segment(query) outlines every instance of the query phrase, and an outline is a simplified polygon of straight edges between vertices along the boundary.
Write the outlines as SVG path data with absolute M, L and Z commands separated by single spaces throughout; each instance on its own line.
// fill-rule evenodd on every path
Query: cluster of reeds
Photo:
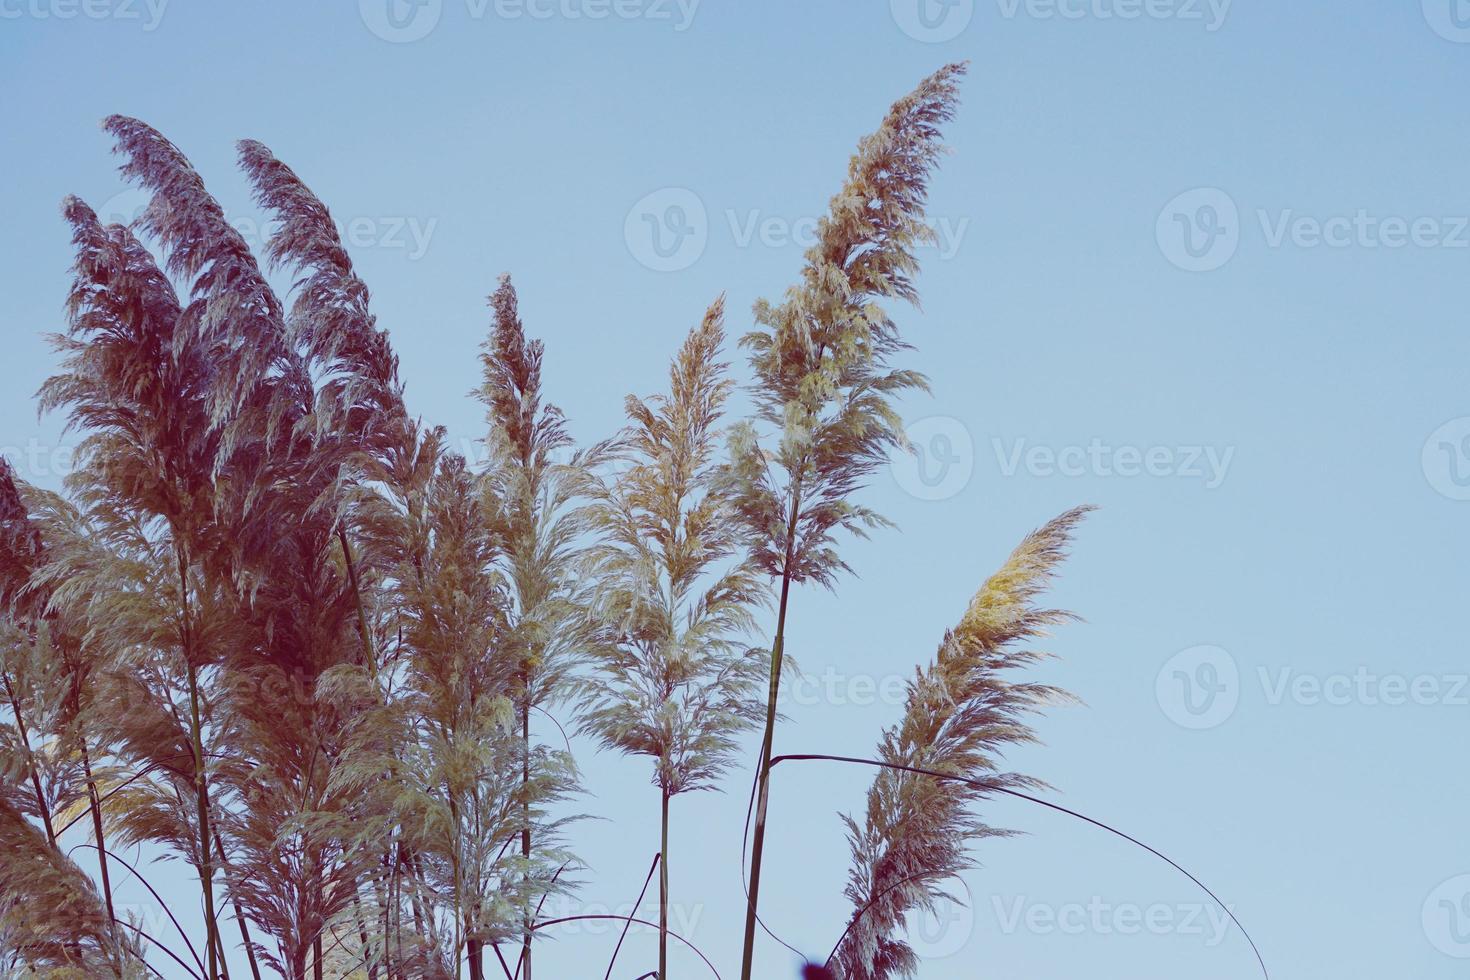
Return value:
M 759 303 L 747 336 L 754 417 L 728 420 L 723 299 L 714 302 L 674 356 L 666 394 L 627 400 L 624 430 L 581 451 L 543 389 L 541 342 L 527 338 L 511 279 L 499 280 L 482 355 L 487 465 L 473 466 L 407 410 L 394 354 L 324 204 L 261 143 L 240 143 L 240 162 L 274 231 L 257 258 L 178 147 L 136 119 L 108 118 L 124 173 L 153 196 L 133 226 L 105 225 L 78 199 L 64 205 L 77 256 L 59 369 L 39 398 L 83 436 L 78 466 L 61 493 L 30 486 L 0 465 L 0 654 L 5 720 L 0 739 L 0 967 L 19 976 L 134 978 L 177 969 L 197 978 L 260 977 L 530 977 L 547 897 L 576 887 L 574 814 L 580 776 L 568 742 L 542 734 L 558 712 L 601 747 L 648 759 L 661 806 L 659 977 L 668 978 L 669 806 L 678 795 L 719 786 L 747 732 L 761 730 L 742 977 L 751 977 L 779 690 L 794 585 L 834 586 L 846 568 L 839 540 L 886 524 L 856 498 L 874 471 L 905 445 L 896 399 L 926 382 L 892 362 L 908 348 L 884 302 L 913 302 L 927 188 L 964 66 L 950 65 L 924 81 L 860 144 L 795 284 L 778 303 Z M 999 770 L 1001 749 L 1031 736 L 1024 717 L 1059 693 L 1005 677 L 1036 656 L 1014 647 L 1064 617 L 1031 606 L 1081 512 L 1069 513 L 1026 539 L 912 682 L 905 718 L 887 733 L 864 821 L 851 821 L 853 918 L 827 967 L 852 980 L 912 974 L 903 921 L 968 865 L 967 843 L 996 833 L 973 810 L 988 790 L 919 771 L 1031 785 Z M 120 878 L 144 875 L 118 855 L 135 844 L 188 863 L 197 879 L 205 929 L 152 935 L 113 904 Z M 760 640 L 773 605 L 772 643 Z

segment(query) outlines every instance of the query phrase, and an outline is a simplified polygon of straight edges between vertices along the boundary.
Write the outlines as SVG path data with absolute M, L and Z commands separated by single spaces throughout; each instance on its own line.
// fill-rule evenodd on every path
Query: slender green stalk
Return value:
M 79 736 L 78 741 L 79 745 L 98 855 L 101 882 L 110 931 L 116 943 L 118 936 L 116 924 L 117 918 L 115 912 L 107 858 L 102 819 L 100 801 L 92 771 L 85 737 Z M 121 967 L 121 952 L 117 951 L 115 965 Z
M 14 716 L 17 732 L 20 738 L 30 773 L 32 785 L 48 842 L 51 848 L 60 854 L 60 849 L 49 810 L 39 777 L 39 773 L 23 720 L 19 703 L 8 674 L 2 674 L 6 691 Z M 81 956 L 78 944 L 72 941 L 67 946 L 73 957 L 80 960 Z
M 749 559 L 725 562 L 740 553 L 746 534 L 743 515 L 727 491 L 725 466 L 715 462 L 725 403 L 732 386 L 721 361 L 724 297 L 709 306 L 670 364 L 670 389 L 646 400 L 631 395 L 624 405 L 630 424 L 619 434 L 616 451 L 628 466 L 612 480 L 598 485 L 588 518 L 602 540 L 589 550 L 584 574 L 595 584 L 591 606 L 600 626 L 591 648 L 593 669 L 581 684 L 581 732 L 595 736 L 601 746 L 652 758 L 661 799 L 661 856 L 669 846 L 671 799 L 681 794 L 714 786 L 737 757 L 740 734 L 769 715 L 761 681 L 769 683 L 767 653 L 745 643 L 769 597 L 764 570 Z M 660 878 L 660 975 L 667 972 L 669 870 L 666 860 Z
M 521 835 L 522 855 L 528 869 L 532 852 L 532 840 L 530 806 L 530 755 L 531 747 L 529 725 L 529 708 L 530 704 L 529 681 L 530 664 L 526 664 L 523 682 L 526 686 L 521 707 L 521 732 L 523 744 L 522 769 L 522 812 L 523 826 Z M 532 980 L 532 960 L 533 918 L 528 916 L 524 921 L 522 960 L 525 980 Z
M 217 948 L 219 941 L 214 907 L 212 854 L 210 848 L 209 800 L 202 737 L 198 674 L 193 651 L 193 639 L 188 597 L 187 564 L 184 551 L 175 538 L 175 544 L 181 603 L 181 629 L 190 702 L 190 733 L 195 766 L 194 778 L 197 800 L 200 841 L 200 876 L 204 899 L 207 936 L 207 979 L 214 980 L 218 975 Z
M 466 943 L 469 968 L 469 980 L 483 980 L 484 974 L 483 941 L 475 938 L 469 938 Z
M 232 906 L 242 939 L 242 944 L 247 956 L 247 960 L 251 970 L 252 980 L 262 980 L 257 959 L 250 936 L 247 921 L 237 898 L 232 896 Z M 215 835 L 214 841 L 221 868 L 228 876 L 227 860 L 223 845 L 219 835 Z
M 358 927 L 358 936 L 369 980 L 377 980 L 378 970 L 375 957 L 372 951 L 365 921 L 363 917 L 360 899 L 354 894 L 351 901 L 354 919 Z
M 461 947 L 467 944 L 470 927 L 468 916 L 464 914 L 464 900 L 463 889 L 464 875 L 460 863 L 461 843 L 457 836 L 461 826 L 455 795 L 450 793 L 447 800 L 450 817 L 450 825 L 455 831 L 455 839 L 451 840 L 449 848 L 449 861 L 451 870 L 454 934 L 453 955 L 455 980 L 460 980 L 463 974 L 463 966 L 460 955 Z M 464 943 L 460 942 L 462 934 L 465 939 Z
M 106 856 L 99 797 L 91 768 L 88 750 L 84 738 L 80 743 L 81 756 L 92 818 L 94 834 L 98 849 L 100 874 L 107 912 L 110 920 L 115 919 L 115 914 L 108 866 Z
M 215 949 L 217 956 L 217 961 L 222 980 L 229 980 L 229 974 L 222 932 L 218 929 L 218 924 L 216 921 L 215 928 Z M 218 835 L 216 835 L 214 840 L 218 841 Z
M 353 592 L 359 633 L 364 650 L 364 654 L 372 677 L 376 682 L 378 669 L 376 653 L 367 621 L 355 558 L 344 528 L 338 527 L 337 535 L 344 557 L 346 567 Z
M 661 791 L 662 799 L 660 886 L 659 957 L 658 980 L 668 980 L 667 963 L 668 912 L 669 904 L 669 807 L 670 795 L 667 789 Z
M 787 527 L 786 559 L 784 563 L 775 638 L 773 643 L 767 713 L 758 772 L 757 799 L 742 960 L 742 980 L 750 980 L 753 961 L 754 943 L 765 836 L 769 777 L 780 680 L 784 655 L 784 637 L 791 582 L 791 564 L 795 547 L 797 518 L 799 514 L 801 483 L 799 477 L 793 488 L 791 510 Z
M 42 787 L 17 696 L 16 696 L 8 673 L 1 675 L 16 723 L 16 728 L 25 754 L 39 813 L 41 817 L 48 842 L 53 849 L 59 849 L 53 824 Z

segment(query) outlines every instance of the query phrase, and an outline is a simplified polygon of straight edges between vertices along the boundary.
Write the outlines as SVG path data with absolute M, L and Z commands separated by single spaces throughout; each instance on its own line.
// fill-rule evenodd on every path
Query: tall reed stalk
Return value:
M 659 976 L 667 977 L 671 860 L 669 852 L 671 800 L 681 794 L 713 788 L 733 760 L 738 734 L 756 725 L 763 708 L 756 694 L 766 663 L 764 651 L 741 641 L 755 629 L 754 611 L 767 601 L 763 579 L 750 561 L 738 558 L 741 528 L 738 513 L 718 491 L 720 468 L 716 455 L 723 410 L 732 386 L 719 359 L 723 338 L 723 301 L 716 300 L 682 346 L 669 370 L 669 391 L 646 401 L 630 396 L 624 404 L 629 421 L 615 451 L 625 468 L 600 490 L 589 510 L 589 524 L 602 542 L 589 550 L 585 573 L 594 583 L 594 610 L 603 630 L 589 657 L 590 676 L 582 682 L 581 729 L 603 747 L 651 759 L 660 800 Z
M 963 65 L 949 65 L 924 80 L 914 91 L 893 105 L 877 131 L 862 140 L 849 165 L 847 179 L 817 227 L 817 240 L 807 251 L 800 281 L 777 306 L 761 300 L 754 312 L 759 329 L 743 337 L 753 371 L 757 421 L 779 435 L 773 448 L 763 448 L 755 424 L 737 426 L 725 485 L 747 522 L 751 559 L 780 586 L 763 731 L 754 787 L 754 818 L 741 972 L 743 980 L 752 975 L 769 799 L 769 780 L 792 585 L 811 581 L 831 588 L 847 566 L 835 548 L 839 530 L 861 535 L 888 522 L 851 498 L 894 449 L 907 445 L 894 401 L 906 392 L 927 387 L 921 374 L 889 367 L 891 358 L 908 347 L 880 302 L 891 298 L 916 303 L 914 249 L 934 236 L 923 220 L 929 177 L 942 151 L 939 126 L 953 116 Z

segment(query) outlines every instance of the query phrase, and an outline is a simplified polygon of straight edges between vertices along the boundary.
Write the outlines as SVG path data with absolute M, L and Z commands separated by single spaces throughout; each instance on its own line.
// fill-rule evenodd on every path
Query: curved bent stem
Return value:
M 531 705 L 533 709 L 539 712 L 552 722 L 562 736 L 566 747 L 566 751 L 570 754 L 572 751 L 569 738 L 562 724 L 548 711 L 538 705 Z
M 526 952 L 529 947 L 523 946 L 512 980 L 519 980 L 522 968 L 526 968 L 527 975 L 529 980 L 529 962 Z M 550 893 L 548 891 L 543 893 L 529 922 L 533 924 L 540 914 Z M 564 862 L 550 879 L 553 885 L 559 878 L 562 872 L 566 869 L 568 862 Z M 527 938 L 534 931 L 533 927 L 526 932 Z
M 789 754 L 772 758 L 771 767 L 783 761 L 830 761 L 910 772 L 935 778 L 960 782 L 988 791 L 1000 793 L 1040 805 L 1074 817 L 1124 839 L 1146 850 L 1167 863 L 1188 878 L 1214 900 L 1240 930 L 1255 955 L 1264 977 L 1269 980 L 1270 975 L 1258 947 L 1230 908 L 1203 882 L 1180 865 L 1153 847 L 1113 827 L 1073 810 L 1022 792 L 984 781 L 928 769 L 861 758 L 820 754 Z M 859 917 L 855 916 L 828 958 L 828 962 Z
M 751 825 L 756 797 L 756 791 L 761 779 L 761 772 L 758 770 L 752 784 L 752 788 L 748 803 L 744 828 L 742 832 L 742 847 L 740 863 L 741 884 L 748 904 L 750 898 L 750 890 L 746 876 L 747 858 L 747 847 L 749 842 Z M 754 921 L 766 935 L 799 958 L 806 959 L 802 952 L 784 941 L 769 928 L 759 914 L 754 913 Z
M 165 769 L 177 776 L 182 776 L 184 772 L 165 762 L 157 761 L 149 765 L 99 796 L 99 804 L 104 803 L 127 786 L 159 769 Z M 59 838 L 88 815 L 87 811 L 82 811 L 57 832 Z M 206 758 L 228 758 L 227 753 L 205 752 Z M 192 752 L 175 754 L 170 758 L 192 758 Z
M 609 980 L 618 955 L 628 930 L 632 923 L 631 919 L 625 923 L 621 934 L 610 959 L 604 980 Z M 641 904 L 653 875 L 661 862 L 662 855 L 656 853 L 638 898 L 633 907 L 635 911 Z
M 200 980 L 200 975 L 194 972 L 181 958 L 140 928 L 125 920 L 115 919 L 114 921 L 123 926 L 132 930 L 139 936 L 159 949 L 171 958 L 195 980 Z M 135 950 L 134 955 L 150 970 L 160 977 L 164 976 Z
M 133 866 L 116 854 L 108 850 L 104 852 L 113 860 L 120 864 L 142 883 L 148 891 L 159 904 L 182 939 L 201 971 L 205 969 L 204 965 L 188 936 L 168 906 L 151 884 Z M 88 848 L 102 851 L 103 849 L 90 844 L 80 843 L 73 848 Z M 150 937 L 144 936 L 167 952 L 166 948 Z M 124 921 L 124 925 L 132 925 Z
M 607 914 L 577 915 L 557 918 L 534 924 L 531 928 L 533 932 L 558 924 L 575 921 L 594 920 L 613 920 L 639 924 L 656 929 L 656 924 L 640 918 Z M 682 943 L 696 954 L 709 968 L 717 980 L 721 980 L 719 972 L 701 950 L 688 940 L 675 932 L 670 931 L 668 935 Z
M 824 961 L 823 966 L 829 965 L 851 930 L 868 910 L 889 893 L 911 882 L 927 878 L 938 878 L 945 877 L 947 873 L 925 871 L 905 877 L 883 889 L 866 903 L 851 917 L 847 926 Z

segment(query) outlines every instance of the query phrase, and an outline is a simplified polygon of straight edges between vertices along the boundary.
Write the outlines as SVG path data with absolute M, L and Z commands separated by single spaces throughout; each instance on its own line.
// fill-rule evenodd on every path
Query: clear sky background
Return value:
M 802 233 L 840 184 L 851 148 L 918 79 L 951 59 L 972 61 L 930 209 L 951 240 L 924 253 L 923 310 L 898 312 L 935 395 L 904 404 L 925 458 L 879 474 L 866 498 L 901 526 L 844 548 L 859 577 L 794 595 L 790 647 L 812 680 L 789 696 L 777 750 L 865 754 L 902 707 L 891 694 L 1025 532 L 1075 503 L 1096 502 L 1053 597 L 1087 620 L 1059 631 L 1045 676 L 1086 701 L 1041 720 L 1044 745 L 1013 753 L 1012 764 L 1055 785 L 1055 799 L 1145 839 L 1194 872 L 1237 910 L 1279 980 L 1463 977 L 1470 948 L 1465 601 L 1470 540 L 1469 231 L 1470 6 L 1457 0 L 1207 3 L 1194 0 L 927 0 L 705 0 L 692 9 L 656 0 L 445 0 L 388 14 L 387 0 L 249 3 L 0 0 L 1 295 L 5 296 L 0 443 L 29 479 L 54 486 L 67 466 L 57 419 L 36 420 L 32 394 L 57 363 L 39 335 L 60 328 L 70 252 L 58 202 L 76 192 L 108 216 L 134 212 L 97 121 L 119 111 L 156 125 L 188 154 L 233 218 L 259 221 L 233 159 L 236 138 L 259 138 L 293 166 L 348 226 L 352 253 L 398 350 L 412 408 L 472 446 L 482 411 L 470 398 L 496 274 L 514 273 L 528 330 L 547 341 L 546 384 L 584 441 L 619 426 L 623 394 L 661 389 L 668 357 L 714 296 L 727 291 L 730 332 L 743 332 L 756 297 L 779 295 L 800 269 Z M 1246 979 L 1258 968 L 1238 931 L 1218 932 L 1199 891 L 1152 856 L 1082 823 L 1020 802 L 994 801 L 984 817 L 1026 835 L 976 847 L 970 906 L 920 925 L 925 980 Z M 763 914 L 788 943 L 824 956 L 844 926 L 847 857 L 838 811 L 859 811 L 871 772 L 811 766 L 776 770 Z M 729 978 L 739 974 L 739 843 L 749 768 L 718 793 L 677 800 L 672 848 L 677 922 Z M 590 881 L 564 915 L 629 905 L 657 848 L 657 800 L 644 763 L 581 751 L 589 791 L 575 841 Z M 538 977 L 600 977 L 616 934 L 583 927 L 545 944 Z M 636 932 L 613 974 L 630 978 L 654 967 L 652 937 Z M 148 866 L 144 867 L 191 912 L 196 892 L 176 866 Z M 793 956 L 763 940 L 758 976 L 792 976 Z M 681 980 L 705 969 L 682 950 L 672 960 Z M 126 895 L 164 928 L 135 886 Z

